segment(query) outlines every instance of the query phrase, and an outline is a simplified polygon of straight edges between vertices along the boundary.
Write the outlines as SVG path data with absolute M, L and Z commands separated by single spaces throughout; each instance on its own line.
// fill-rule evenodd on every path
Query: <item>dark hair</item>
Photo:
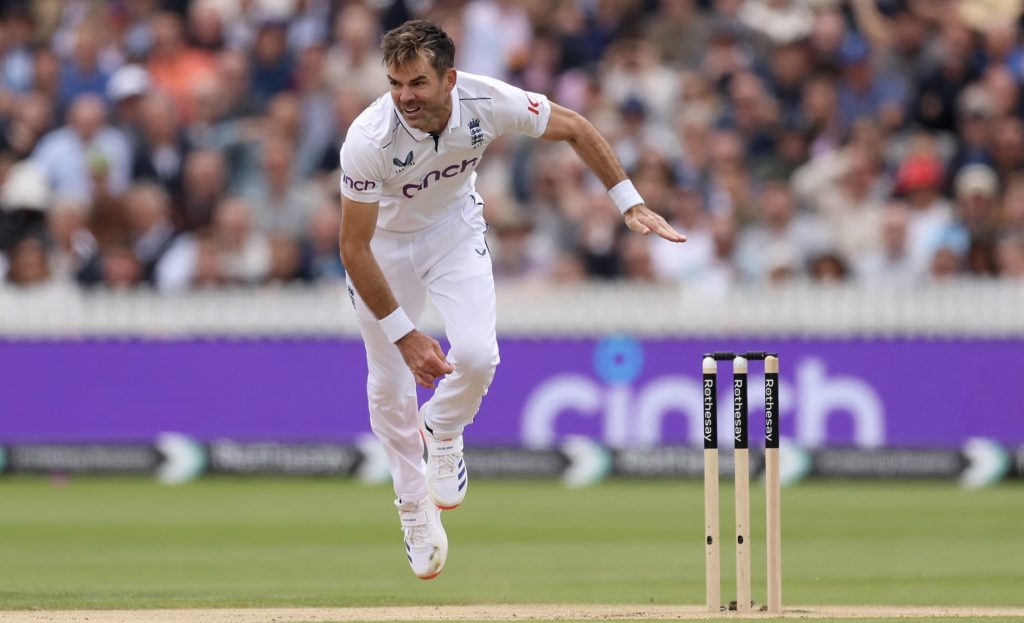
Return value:
M 446 32 L 434 23 L 426 20 L 412 20 L 404 23 L 400 26 L 385 33 L 381 43 L 384 66 L 401 65 L 416 59 L 421 54 L 429 61 L 439 76 L 443 75 L 447 70 L 454 67 L 455 45 Z

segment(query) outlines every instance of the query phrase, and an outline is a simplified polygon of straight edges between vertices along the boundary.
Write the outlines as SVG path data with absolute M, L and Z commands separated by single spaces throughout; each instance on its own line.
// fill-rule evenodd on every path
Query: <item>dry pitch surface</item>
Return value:
M 486 605 L 407 607 L 351 608 L 168 609 L 164 610 L 89 610 L 65 611 L 53 610 L 0 612 L 0 623 L 179 623 L 192 622 L 217 623 L 291 623 L 377 621 L 471 621 L 590 620 L 695 620 L 766 619 L 775 618 L 763 613 L 710 613 L 698 606 L 684 606 L 515 604 L 511 605 Z M 1003 618 L 1024 618 L 1024 608 L 985 607 L 875 606 L 799 606 L 785 609 L 783 619 L 869 619 L 962 618 L 966 619 Z

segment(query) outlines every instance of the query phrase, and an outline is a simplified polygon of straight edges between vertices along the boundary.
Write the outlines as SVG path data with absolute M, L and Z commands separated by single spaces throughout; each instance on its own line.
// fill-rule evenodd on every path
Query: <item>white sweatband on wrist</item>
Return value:
M 394 343 L 415 329 L 415 326 L 407 316 L 402 308 L 398 307 L 393 312 L 383 319 L 378 320 L 378 325 L 384 332 L 389 342 Z
M 635 188 L 632 182 L 627 178 L 611 188 L 608 193 L 620 213 L 624 214 L 631 208 L 644 202 L 642 198 Z

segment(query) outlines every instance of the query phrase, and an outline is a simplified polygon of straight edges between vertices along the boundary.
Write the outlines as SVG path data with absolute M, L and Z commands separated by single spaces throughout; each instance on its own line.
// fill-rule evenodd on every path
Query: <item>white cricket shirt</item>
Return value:
M 390 94 L 381 97 L 361 113 L 351 125 L 341 150 L 341 193 L 351 200 L 368 203 L 379 202 L 377 229 L 401 233 L 417 232 L 451 218 L 454 212 L 464 209 L 467 197 L 474 191 L 477 167 L 488 144 L 499 136 L 513 131 L 538 138 L 545 131 L 551 111 L 549 101 L 542 95 L 526 91 L 492 78 L 459 72 L 452 94 L 452 111 L 447 128 L 436 137 L 408 125 L 395 106 Z

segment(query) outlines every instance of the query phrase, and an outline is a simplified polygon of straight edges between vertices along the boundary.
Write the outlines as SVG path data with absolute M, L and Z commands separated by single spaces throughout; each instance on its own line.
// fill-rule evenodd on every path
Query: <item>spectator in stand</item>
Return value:
M 994 65 L 987 68 L 979 80 L 991 98 L 994 105 L 996 115 L 1000 117 L 1018 117 L 1022 114 L 1019 86 L 1016 79 L 1007 67 L 1000 65 Z
M 295 139 L 298 146 L 296 160 L 296 171 L 303 177 L 311 177 L 317 166 L 325 149 L 330 147 L 336 150 L 339 146 L 330 144 L 334 129 L 334 104 L 332 94 L 326 83 L 324 71 L 325 48 L 321 45 L 310 45 L 299 52 L 294 78 L 295 94 L 300 109 L 299 116 L 300 120 Z
M 192 45 L 197 49 L 215 53 L 224 48 L 225 43 L 223 17 L 222 11 L 216 6 L 215 1 L 204 1 L 200 0 L 190 2 L 187 17 L 189 38 Z
M 983 40 L 981 54 L 985 67 L 1000 66 L 1019 76 L 1024 53 L 1019 41 L 1019 24 L 1012 21 L 987 20 L 980 33 Z
M 956 204 L 956 219 L 953 229 L 961 236 L 967 239 L 965 258 L 966 267 L 969 272 L 976 275 L 995 275 L 995 244 L 998 232 L 999 206 L 999 185 L 997 177 L 990 167 L 982 164 L 972 164 L 961 169 L 956 175 L 954 184 Z
M 260 283 L 268 276 L 270 269 L 270 247 L 266 236 L 254 227 L 251 205 L 239 198 L 233 197 L 224 200 L 218 205 L 213 222 L 213 237 L 217 244 L 225 278 L 231 283 L 249 285 Z
M 894 192 L 905 197 L 910 210 L 908 228 L 908 243 L 911 259 L 917 271 L 926 272 L 944 234 L 952 224 L 953 214 L 951 204 L 942 194 L 943 165 L 937 153 L 934 138 L 929 135 L 921 134 L 913 139 L 912 151 L 899 165 L 896 174 Z
M 218 121 L 242 119 L 258 115 L 261 110 L 251 87 L 251 69 L 249 59 L 243 51 L 228 49 L 219 53 L 216 62 L 216 72 L 214 76 L 215 83 L 219 86 L 217 100 L 219 105 L 216 115 L 211 121 Z
M 291 167 L 296 176 L 308 177 L 308 173 L 304 168 L 304 164 L 300 155 L 303 149 L 302 140 L 315 140 L 308 136 L 305 130 L 308 120 L 303 113 L 302 102 L 296 94 L 290 91 L 286 91 L 274 96 L 268 103 L 266 107 L 266 114 L 263 121 L 265 133 L 273 134 L 281 137 L 296 147 L 296 156 L 292 162 Z M 311 146 L 307 145 L 305 151 L 311 151 Z
M 357 89 L 351 88 L 338 88 L 333 91 L 332 112 L 332 124 L 331 131 L 314 170 L 316 177 L 322 178 L 329 178 L 330 182 L 324 182 L 324 186 L 333 190 L 338 188 L 340 183 L 340 167 L 339 150 L 349 126 L 358 115 L 371 101 L 364 100 Z
M 745 0 L 739 12 L 739 19 L 745 26 L 766 39 L 769 45 L 783 45 L 804 39 L 809 35 L 813 27 L 813 13 L 804 0 Z
M 303 262 L 302 250 L 297 239 L 289 235 L 279 232 L 268 235 L 269 251 L 269 267 L 268 282 L 274 284 L 286 283 L 296 281 L 309 281 L 308 267 Z
M 754 54 L 743 38 L 743 29 L 733 21 L 725 19 L 719 19 L 713 25 L 709 42 L 699 69 L 719 90 L 723 90 L 734 73 L 752 68 L 754 64 Z
M 849 277 L 849 269 L 846 261 L 842 255 L 832 251 L 825 251 L 812 255 L 807 271 L 812 280 L 819 283 L 836 284 L 845 282 Z
M 1004 234 L 999 240 L 996 247 L 996 261 L 998 276 L 1015 279 L 1019 281 L 1024 280 L 1024 234 L 1018 232 Z
M 812 68 L 808 45 L 803 41 L 794 41 L 774 48 L 771 54 L 769 71 L 770 75 L 768 82 L 771 96 L 777 101 L 779 119 L 789 123 L 801 121 L 801 101 L 804 84 Z
M 1008 116 L 997 119 L 993 125 L 992 138 L 990 144 L 990 161 L 1000 180 L 1004 183 L 1009 179 L 1024 171 L 1024 123 L 1019 117 Z
M 999 181 L 994 171 L 988 166 L 981 164 L 973 164 L 962 169 L 956 176 L 954 186 L 955 192 L 957 221 L 973 239 L 991 238 L 995 235 L 998 225 L 998 213 Z
M 136 0 L 119 6 L 125 21 L 121 38 L 125 53 L 130 58 L 136 60 L 144 58 L 152 44 L 152 19 L 156 16 L 160 9 L 159 3 L 154 0 Z
M 13 105 L 9 116 L 5 119 L 0 116 L 0 152 L 8 152 L 15 160 L 22 160 L 30 156 L 44 134 L 53 128 L 54 111 L 51 101 L 40 92 L 32 90 L 13 97 Z
M 618 253 L 621 257 L 621 273 L 620 278 L 639 283 L 653 283 L 659 280 L 655 271 L 649 247 L 645 239 L 633 236 L 622 236 L 618 240 L 619 249 Z
M 187 231 L 202 229 L 209 225 L 216 205 L 224 198 L 227 190 L 226 164 L 220 151 L 209 149 L 200 149 L 192 151 L 186 155 L 182 172 L 182 195 L 179 203 L 175 205 L 174 223 L 178 231 Z
M 253 49 L 252 80 L 252 89 L 258 105 L 264 105 L 274 96 L 292 87 L 293 60 L 287 46 L 287 31 L 285 22 L 274 19 L 268 19 L 263 22 L 258 29 Z
M 776 159 L 774 137 L 779 115 L 776 99 L 765 89 L 763 81 L 754 73 L 749 71 L 735 73 L 730 81 L 725 115 L 719 121 L 719 126 L 732 128 L 738 133 L 745 147 L 747 163 L 754 174 L 766 169 Z
M 602 89 L 606 97 L 624 106 L 631 101 L 639 101 L 648 114 L 649 132 L 662 134 L 661 128 L 668 126 L 676 109 L 679 87 L 677 74 L 658 62 L 657 50 L 648 42 L 638 39 L 624 39 L 610 46 L 603 61 L 602 72 Z
M 14 4 L 6 8 L 0 16 L 0 88 L 19 94 L 27 92 L 33 85 L 34 59 L 31 49 L 33 34 L 36 25 L 34 17 L 29 7 L 25 5 Z
M 321 47 L 326 40 L 332 2 L 328 0 L 296 0 L 292 15 L 289 21 L 287 36 L 288 46 L 292 53 L 297 54 L 310 47 Z
M 664 215 L 670 224 L 678 231 L 687 231 L 687 242 L 685 248 L 657 238 L 649 238 L 650 253 L 654 272 L 659 280 L 666 281 L 684 282 L 695 278 L 708 267 L 713 257 L 713 245 L 711 229 L 711 220 L 698 189 L 692 186 L 674 186 L 667 190 L 664 205 Z
M 857 145 L 849 145 L 840 151 L 820 157 L 802 167 L 793 177 L 793 187 L 801 204 L 822 218 L 832 244 L 840 257 L 849 260 L 870 252 L 880 245 L 882 228 L 883 196 L 880 190 L 881 174 L 876 161 L 866 149 Z
M 458 47 L 457 65 L 470 73 L 489 76 L 507 82 L 525 63 L 533 39 L 533 28 L 521 3 L 515 0 L 477 0 L 467 4 L 462 16 L 462 31 L 464 35 Z
M 43 94 L 49 103 L 54 104 L 59 100 L 61 87 L 60 60 L 52 49 L 44 47 L 35 50 L 34 61 L 33 89 Z M 56 113 L 63 119 L 64 111 Z
M 122 134 L 106 124 L 105 103 L 95 94 L 85 94 L 77 97 L 71 104 L 67 117 L 67 125 L 46 134 L 38 143 L 31 158 L 45 173 L 52 189 L 57 195 L 91 201 L 99 193 L 117 195 L 127 188 L 130 176 L 130 146 Z
M 908 235 L 910 216 L 909 208 L 901 201 L 892 201 L 885 207 L 882 217 L 882 235 L 880 248 L 869 251 L 855 258 L 856 273 L 862 282 L 903 287 L 912 285 L 920 280 L 923 272 L 915 263 L 911 255 Z
M 971 62 L 973 49 L 971 32 L 961 23 L 954 19 L 945 19 L 936 45 L 939 58 L 938 66 L 925 75 L 918 81 L 911 105 L 911 116 L 913 120 L 927 128 L 936 130 L 955 131 L 957 102 L 961 92 L 977 78 L 977 71 Z
M 46 249 L 43 243 L 38 237 L 28 236 L 23 238 L 8 251 L 8 264 L 6 278 L 7 282 L 20 287 L 28 287 L 41 285 L 49 281 L 51 276 Z
M 795 198 L 789 186 L 782 182 L 767 182 L 759 192 L 759 219 L 741 234 L 737 250 L 740 266 L 747 279 L 755 283 L 776 282 L 781 278 L 796 277 L 804 273 L 812 255 L 825 249 L 828 243 L 827 235 L 819 219 L 815 216 L 798 212 Z
M 65 199 L 56 201 L 48 211 L 46 217 L 47 241 L 49 249 L 51 273 L 56 281 L 62 283 L 72 283 L 77 273 L 82 269 L 89 257 L 95 254 L 97 246 L 95 239 L 87 227 L 89 205 L 81 201 Z
M 339 202 L 332 198 L 323 202 L 310 218 L 308 232 L 305 238 L 306 247 L 304 255 L 307 257 L 308 269 L 311 279 L 322 282 L 336 282 L 343 281 L 345 277 L 345 270 L 340 259 L 340 251 L 338 245 L 338 233 L 340 226 L 340 215 L 337 207 Z
M 711 18 L 698 8 L 696 0 L 659 0 L 657 12 L 647 17 L 644 29 L 645 34 L 644 39 L 652 43 L 660 54 L 661 61 L 671 67 L 694 67 L 699 63 L 708 42 L 711 29 Z
M 79 281 L 87 285 L 105 284 L 120 287 L 129 287 L 143 282 L 154 283 L 156 265 L 172 243 L 175 234 L 171 221 L 170 199 L 168 193 L 157 184 L 145 183 L 131 187 L 117 202 L 120 230 L 108 240 L 103 240 L 94 255 L 86 261 L 78 275 Z
M 737 252 L 737 223 L 734 217 L 730 215 L 712 215 L 711 220 L 711 228 L 712 251 L 711 260 L 707 265 L 694 279 L 686 283 L 692 283 L 711 296 L 723 297 L 740 279 L 740 273 L 736 258 Z
M 215 58 L 210 52 L 194 47 L 187 43 L 181 17 L 171 12 L 162 12 L 152 18 L 151 29 L 153 42 L 148 55 L 147 66 L 153 85 L 171 99 L 182 123 L 189 124 L 195 116 L 193 98 L 193 86 L 215 77 Z
M 1024 175 L 1018 174 L 1008 180 L 1000 211 L 999 226 L 1001 231 L 1013 234 L 1024 233 Z
M 349 3 L 337 14 L 334 24 L 334 44 L 328 49 L 325 61 L 326 80 L 336 89 L 356 89 L 365 100 L 371 102 L 380 96 L 387 83 L 386 71 L 383 66 L 381 53 L 377 46 L 377 39 L 380 33 L 380 23 L 373 10 L 363 3 Z
M 876 119 L 887 132 L 898 130 L 903 125 L 907 96 L 905 84 L 885 68 L 878 68 L 869 45 L 861 35 L 851 34 L 844 41 L 839 52 L 841 71 L 839 85 L 839 110 L 843 128 L 850 128 L 855 120 L 862 118 Z
M 141 65 L 125 65 L 120 68 L 112 75 L 107 84 L 106 95 L 112 107 L 111 116 L 111 125 L 123 134 L 134 149 L 142 139 L 142 102 L 151 89 L 149 74 Z
M 143 267 L 127 242 L 120 242 L 108 247 L 98 258 L 98 278 L 87 277 L 83 280 L 80 274 L 80 281 L 86 286 L 100 286 L 113 290 L 124 290 L 134 288 L 143 283 Z
M 958 235 L 953 235 L 942 239 L 932 255 L 927 276 L 931 282 L 946 282 L 961 277 L 964 271 L 967 248 L 965 239 Z
M 177 116 L 171 101 L 161 94 L 153 94 L 146 97 L 141 106 L 139 140 L 136 144 L 132 162 L 132 179 L 136 181 L 147 181 L 156 182 L 168 190 L 174 203 L 179 205 L 183 198 L 183 166 L 191 147 L 178 123 Z
M 200 286 L 220 284 L 239 286 L 251 286 L 262 282 L 268 276 L 270 269 L 270 248 L 266 237 L 253 230 L 250 207 L 244 201 L 234 196 L 222 201 L 217 205 L 210 228 L 198 230 L 178 237 L 156 267 L 156 284 L 161 291 L 180 291 Z
M 840 68 L 840 51 L 849 30 L 840 6 L 833 4 L 820 7 L 815 13 L 809 42 L 811 50 L 811 55 L 816 64 L 815 71 L 823 71 L 828 74 L 836 71 Z
M 911 85 L 929 69 L 929 60 L 926 54 L 926 45 L 928 41 L 928 26 L 926 20 L 907 3 L 902 1 L 887 3 L 884 12 L 877 2 L 854 1 L 849 4 L 856 29 L 865 37 L 876 52 L 879 65 L 886 67 L 906 85 Z
M 195 234 L 195 254 L 194 267 L 192 272 L 190 285 L 191 289 L 205 289 L 225 286 L 229 283 L 227 277 L 224 273 L 219 250 L 214 237 L 208 231 L 204 230 Z
M 613 208 L 605 194 L 587 193 L 584 202 L 590 205 L 607 203 L 607 209 L 593 209 L 583 213 L 579 226 L 579 250 L 588 276 L 606 279 L 617 277 L 623 272 L 619 254 L 617 253 L 618 225 L 621 218 Z
M 630 98 L 623 103 L 619 111 L 620 117 L 617 135 L 611 139 L 614 149 L 619 156 L 625 170 L 631 170 L 637 166 L 643 153 L 650 149 L 659 149 L 663 154 L 666 150 L 665 141 L 659 139 L 658 135 L 647 122 L 648 115 L 646 106 L 642 100 L 635 98 Z
M 72 48 L 69 56 L 62 62 L 60 72 L 60 91 L 57 103 L 58 111 L 62 113 L 67 110 L 72 101 L 85 94 L 104 95 L 110 75 L 100 67 L 99 52 L 99 30 L 92 22 L 84 21 L 74 30 Z
M 9 250 L 15 246 L 24 238 L 32 236 L 42 236 L 45 225 L 45 214 L 51 203 L 52 199 L 43 171 L 32 162 L 14 162 L 5 166 L 2 172 L 2 183 L 0 183 L 0 252 Z
M 748 167 L 743 142 L 738 133 L 732 130 L 718 130 L 711 135 L 709 146 L 710 158 L 707 173 L 709 204 L 711 210 L 718 213 L 730 213 L 736 217 L 739 223 L 745 225 L 758 219 L 758 210 L 754 188 L 755 182 Z
M 843 141 L 845 130 L 840 112 L 837 87 L 834 81 L 825 74 L 819 74 L 810 78 L 804 88 L 802 100 L 802 122 L 807 128 L 811 136 L 809 151 L 812 157 L 827 153 L 839 148 Z
M 154 282 L 154 271 L 158 262 L 173 242 L 175 233 L 171 218 L 171 198 L 168 192 L 159 185 L 151 183 L 142 183 L 131 188 L 122 199 L 122 211 L 127 228 L 131 248 L 140 266 L 140 278 L 148 283 Z
M 262 143 L 261 165 L 262 175 L 254 179 L 241 193 L 252 207 L 256 229 L 266 234 L 281 232 L 297 238 L 306 231 L 310 217 L 322 200 L 319 189 L 309 181 L 297 177 L 292 169 L 294 157 L 294 145 L 284 136 L 270 135 Z
M 954 175 L 963 167 L 970 164 L 986 164 L 990 162 L 989 149 L 992 134 L 994 111 L 994 105 L 984 88 L 979 85 L 971 85 L 964 89 L 958 102 L 957 129 L 959 136 L 955 152 L 950 163 L 950 171 Z
M 494 241 L 488 245 L 492 252 L 492 263 L 495 276 L 507 280 L 533 280 L 538 278 L 540 268 L 531 248 L 531 236 L 533 229 L 531 221 L 523 215 L 519 209 L 513 207 L 507 210 L 494 220 L 493 235 L 488 239 Z

